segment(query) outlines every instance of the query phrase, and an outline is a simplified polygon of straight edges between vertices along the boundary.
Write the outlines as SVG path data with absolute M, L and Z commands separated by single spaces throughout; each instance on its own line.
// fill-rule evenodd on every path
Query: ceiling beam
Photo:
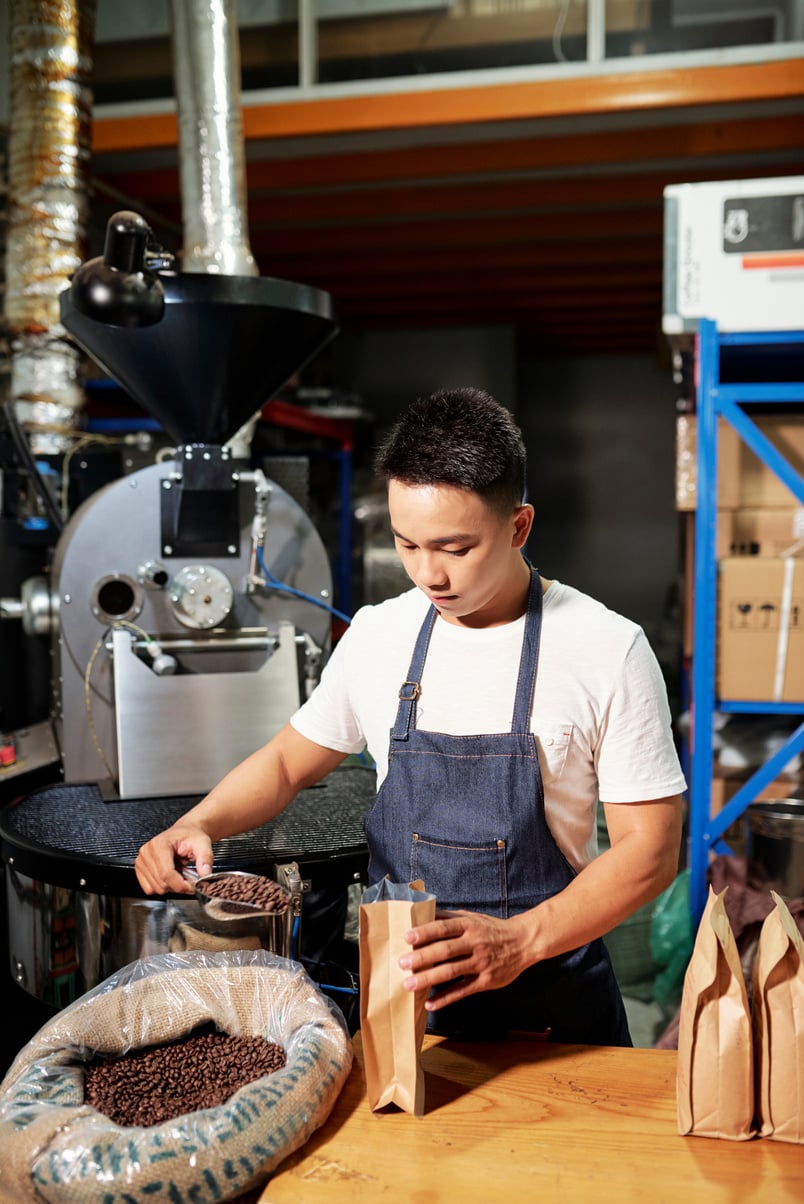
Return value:
M 406 130 L 480 123 L 530 120 L 542 117 L 579 116 L 713 105 L 741 101 L 759 102 L 800 97 L 804 60 L 792 57 L 768 63 L 731 64 L 625 71 L 609 69 L 599 74 L 559 75 L 518 83 L 476 83 L 472 85 L 411 91 L 402 86 L 398 90 L 348 96 L 306 97 L 290 101 L 256 101 L 246 92 L 242 97 L 245 141 L 368 131 Z M 92 132 L 92 153 L 177 146 L 178 137 L 175 112 L 95 115 Z

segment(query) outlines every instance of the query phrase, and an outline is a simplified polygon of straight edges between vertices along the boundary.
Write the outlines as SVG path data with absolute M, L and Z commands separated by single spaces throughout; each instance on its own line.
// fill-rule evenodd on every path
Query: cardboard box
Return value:
M 765 557 L 777 557 L 787 554 L 799 544 L 804 545 L 804 506 L 785 506 L 787 507 L 743 508 L 727 512 L 730 525 L 730 530 L 723 551 L 717 551 L 718 558 L 725 555 L 757 555 Z M 721 526 L 719 514 L 718 530 L 720 535 Z
M 668 185 L 664 190 L 664 334 L 672 336 L 696 329 L 701 318 L 714 320 L 721 331 L 799 330 L 804 309 L 804 176 L 775 178 Z
M 767 464 L 756 456 L 727 420 L 720 417 L 718 427 L 717 501 L 718 509 L 757 508 L 772 507 L 781 508 L 796 506 L 797 499 Z M 681 511 L 694 510 L 697 504 L 697 415 L 681 414 L 676 419 L 676 508 Z M 756 427 L 783 456 L 794 470 L 804 477 L 804 416 L 775 414 L 752 417 Z
M 676 509 L 680 511 L 694 511 L 697 506 L 697 416 L 693 414 L 679 414 L 676 420 Z M 718 429 L 717 505 L 719 509 L 732 509 L 740 505 L 739 488 L 739 478 L 742 441 L 732 426 L 725 420 L 720 418 Z
M 739 775 L 720 776 L 715 766 L 711 789 L 711 807 L 710 814 L 713 818 L 718 814 L 750 777 L 750 772 Z M 803 784 L 800 776 L 788 775 L 779 777 L 758 792 L 752 801 L 773 801 L 796 796 L 796 792 L 801 790 Z
M 682 654 L 685 658 L 692 656 L 694 647 L 694 550 L 695 546 L 694 533 L 695 513 L 688 513 L 683 516 L 683 526 L 681 530 L 683 564 L 682 571 L 683 575 L 680 591 L 680 617 Z
M 688 512 L 683 515 L 680 537 L 683 542 L 683 579 L 680 592 L 681 600 L 681 632 L 682 654 L 686 657 L 693 655 L 694 645 L 695 550 L 695 512 Z M 731 510 L 718 510 L 716 520 L 716 538 L 715 555 L 718 560 L 731 554 L 733 550 L 733 522 L 736 512 Z
M 740 556 L 723 558 L 719 563 L 716 680 L 717 692 L 722 699 L 758 701 L 804 701 L 804 557 L 778 558 Z
M 738 483 L 739 507 L 783 507 L 796 505 L 797 499 L 770 467 L 757 457 L 744 441 L 740 438 L 738 453 Z M 778 413 L 773 415 L 753 417 L 755 426 L 781 454 L 795 471 L 804 479 L 804 415 L 783 415 Z
M 715 766 L 714 774 L 711 785 L 710 812 L 712 818 L 718 815 L 747 780 L 749 775 L 720 777 Z M 754 802 L 771 801 L 793 797 L 798 797 L 803 784 L 800 776 L 780 776 L 755 795 Z M 721 837 L 731 848 L 734 855 L 740 857 L 746 857 L 746 827 L 748 814 L 745 810 L 741 816 L 726 829 Z

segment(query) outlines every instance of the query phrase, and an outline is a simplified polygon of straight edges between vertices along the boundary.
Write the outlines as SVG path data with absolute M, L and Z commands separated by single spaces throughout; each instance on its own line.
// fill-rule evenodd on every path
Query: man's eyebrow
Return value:
M 431 545 L 445 545 L 453 543 L 461 543 L 469 541 L 476 537 L 474 532 L 471 533 L 455 533 L 427 541 Z M 391 525 L 391 531 L 393 536 L 407 542 L 414 543 L 415 541 L 404 535 Z

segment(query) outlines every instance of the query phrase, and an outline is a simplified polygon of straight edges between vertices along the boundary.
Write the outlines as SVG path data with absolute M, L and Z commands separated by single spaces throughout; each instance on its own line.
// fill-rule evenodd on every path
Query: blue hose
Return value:
M 319 599 L 285 584 L 278 580 L 268 569 L 265 563 L 262 548 L 257 547 L 257 557 L 260 568 L 270 588 L 286 593 L 306 601 L 327 611 L 348 624 L 352 623 L 351 618 L 347 615 Z

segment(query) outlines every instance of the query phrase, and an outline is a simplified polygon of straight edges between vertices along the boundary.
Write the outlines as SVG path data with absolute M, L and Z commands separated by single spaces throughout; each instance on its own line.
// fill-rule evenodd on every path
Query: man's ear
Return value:
M 521 549 L 525 544 L 532 528 L 534 517 L 534 509 L 532 505 L 526 503 L 517 507 L 514 512 L 514 536 L 512 542 L 512 547 L 516 549 Z

